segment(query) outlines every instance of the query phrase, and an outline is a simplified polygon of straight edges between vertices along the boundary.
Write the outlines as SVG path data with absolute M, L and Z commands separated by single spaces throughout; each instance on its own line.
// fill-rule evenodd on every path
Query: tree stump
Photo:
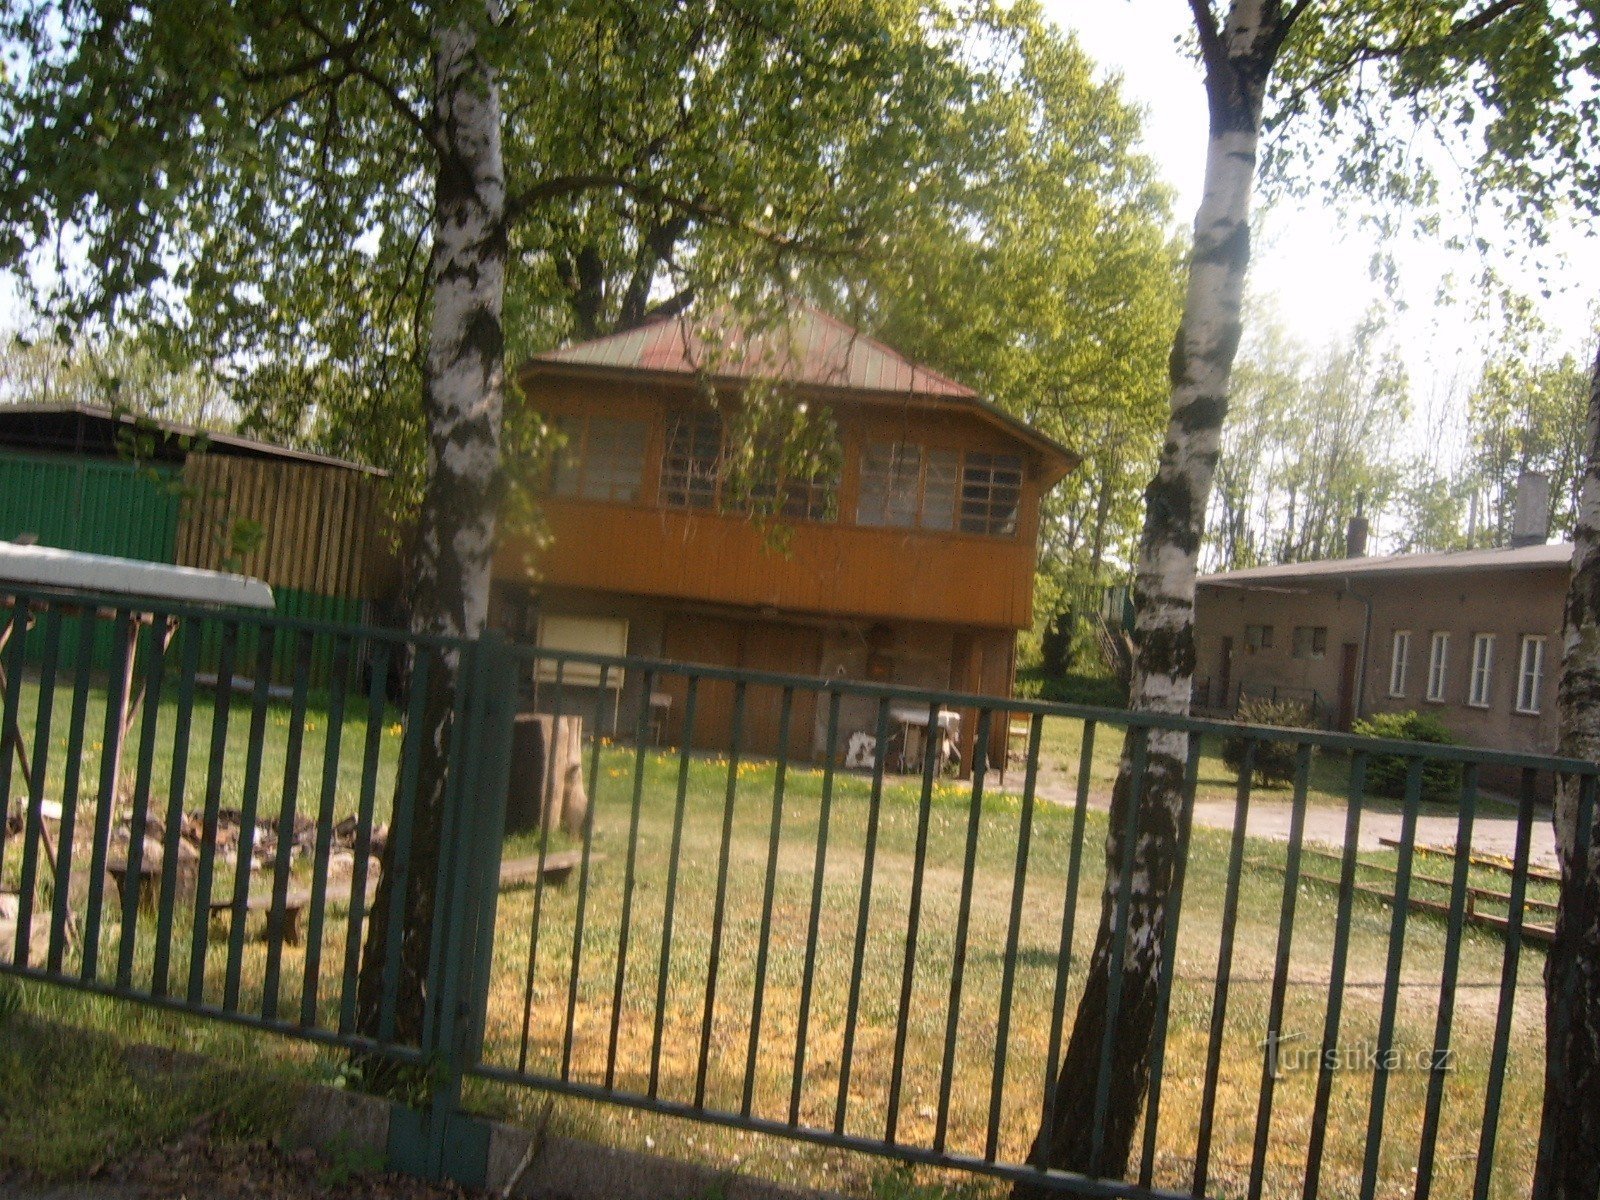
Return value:
M 557 724 L 550 714 L 526 713 L 517 715 L 513 741 L 512 764 L 506 808 L 506 832 L 522 832 L 547 824 L 571 834 L 582 833 L 589 804 L 583 777 L 583 718 L 564 715 Z

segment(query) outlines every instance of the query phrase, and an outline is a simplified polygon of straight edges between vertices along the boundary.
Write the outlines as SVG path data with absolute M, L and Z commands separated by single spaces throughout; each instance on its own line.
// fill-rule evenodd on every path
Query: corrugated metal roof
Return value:
M 1573 545 L 1563 542 L 1520 547 L 1349 558 L 1250 568 L 1201 576 L 1196 583 L 1202 586 L 1246 586 L 1253 583 L 1278 583 L 1305 580 L 1352 578 L 1403 573 L 1440 573 L 1481 570 L 1529 570 L 1565 568 L 1570 565 Z
M 591 340 L 536 356 L 534 361 L 629 370 L 708 375 L 714 378 L 780 380 L 784 382 L 918 396 L 976 398 L 976 393 L 970 388 L 910 359 L 833 317 L 808 306 L 795 308 L 792 319 L 776 328 L 746 335 L 736 330 L 710 334 L 722 321 L 699 324 L 686 317 L 663 318 L 629 331 Z

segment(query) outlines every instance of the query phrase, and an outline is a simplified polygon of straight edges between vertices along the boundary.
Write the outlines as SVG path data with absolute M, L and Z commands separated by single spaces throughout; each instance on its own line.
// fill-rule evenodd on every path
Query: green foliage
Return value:
M 1358 735 L 1436 745 L 1455 745 L 1460 741 L 1435 717 L 1415 711 L 1376 713 L 1355 722 L 1351 730 Z M 1367 789 L 1374 794 L 1396 798 L 1404 796 L 1410 760 L 1402 755 L 1379 754 L 1369 757 L 1367 768 Z M 1461 783 L 1461 767 L 1458 763 L 1427 761 L 1422 769 L 1421 792 L 1423 799 L 1452 802 L 1458 797 Z
M 1239 705 L 1235 720 L 1247 725 L 1294 729 L 1308 727 L 1312 715 L 1306 705 L 1298 701 L 1245 698 Z M 1262 786 L 1287 785 L 1294 779 L 1298 751 L 1292 742 L 1276 739 L 1256 739 L 1254 744 L 1253 775 L 1255 781 Z M 1248 740 L 1242 733 L 1224 738 L 1221 747 L 1221 758 L 1236 774 L 1244 769 Z
M 1128 701 L 1127 691 L 1115 677 L 1074 672 L 1061 676 L 1048 676 L 1040 668 L 1024 668 L 1017 671 L 1016 693 L 1019 697 L 1108 708 L 1126 709 Z

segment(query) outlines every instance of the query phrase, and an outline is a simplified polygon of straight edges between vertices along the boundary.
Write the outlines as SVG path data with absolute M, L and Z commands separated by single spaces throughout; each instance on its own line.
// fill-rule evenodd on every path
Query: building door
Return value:
M 663 657 L 676 662 L 734 668 L 739 665 L 740 628 L 737 624 L 712 618 L 674 614 L 666 621 L 663 643 Z M 698 684 L 695 717 L 691 740 L 694 748 L 726 750 L 731 731 L 733 686 L 730 682 L 702 678 Z M 674 745 L 682 745 L 687 715 L 687 676 L 671 673 L 661 676 L 654 689 L 671 697 L 668 722 L 669 741 Z
M 822 638 L 820 631 L 806 627 L 762 624 L 745 627 L 740 665 L 747 670 L 816 677 L 820 669 Z M 747 687 L 743 746 L 747 753 L 770 755 L 778 754 L 783 688 L 768 684 L 751 684 Z M 812 689 L 796 688 L 793 694 L 787 749 L 789 758 L 811 759 L 817 693 Z
M 1338 730 L 1347 731 L 1351 728 L 1356 712 L 1356 695 L 1359 658 L 1359 646 L 1355 643 L 1343 643 L 1339 681 L 1337 724 Z
M 1206 697 L 1207 706 L 1225 709 L 1228 707 L 1232 686 L 1231 672 L 1234 641 L 1232 637 L 1221 637 L 1220 661 L 1216 675 L 1216 682 L 1211 694 Z

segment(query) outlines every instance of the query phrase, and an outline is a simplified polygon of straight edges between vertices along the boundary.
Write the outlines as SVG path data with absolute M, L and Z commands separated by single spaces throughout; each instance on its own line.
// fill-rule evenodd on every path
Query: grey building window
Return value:
M 1494 647 L 1494 634 L 1479 633 L 1474 636 L 1472 666 L 1468 703 L 1472 707 L 1488 708 L 1490 702 Z
M 1389 696 L 1395 698 L 1403 697 L 1406 693 L 1410 637 L 1410 631 L 1396 630 L 1393 635 L 1390 678 L 1389 685 Z
M 1295 658 L 1319 660 L 1325 658 L 1327 646 L 1327 626 L 1295 626 L 1293 633 L 1293 648 L 1292 653 Z
M 1522 637 L 1516 707 L 1517 713 L 1536 714 L 1540 711 L 1540 697 L 1543 681 L 1546 637 L 1539 635 L 1530 635 Z
M 1273 647 L 1273 626 L 1266 624 L 1246 624 L 1245 629 L 1245 645 L 1248 652 L 1252 653 Z
M 1429 669 L 1426 697 L 1429 701 L 1442 702 L 1445 698 L 1449 641 L 1450 635 L 1444 631 L 1436 631 L 1431 636 L 1430 644 Z

